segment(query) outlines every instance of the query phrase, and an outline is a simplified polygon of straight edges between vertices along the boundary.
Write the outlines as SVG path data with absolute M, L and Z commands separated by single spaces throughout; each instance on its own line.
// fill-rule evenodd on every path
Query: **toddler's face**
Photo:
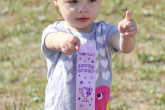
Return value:
M 72 28 L 76 30 L 81 30 L 86 29 L 83 31 L 87 31 L 91 29 L 93 25 L 93 23 L 97 17 L 99 12 L 99 9 L 101 4 L 101 0 L 54 0 L 54 1 L 56 5 L 56 6 L 60 8 L 60 11 L 62 15 L 65 20 L 65 23 Z

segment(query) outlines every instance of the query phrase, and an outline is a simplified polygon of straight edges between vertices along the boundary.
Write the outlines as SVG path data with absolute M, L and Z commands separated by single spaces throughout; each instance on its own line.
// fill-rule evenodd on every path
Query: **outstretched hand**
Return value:
M 73 53 L 73 51 L 78 51 L 80 48 L 80 42 L 79 38 L 71 34 L 65 34 L 67 35 L 64 35 L 68 37 L 64 37 L 67 39 L 63 39 L 63 43 L 61 43 L 61 50 L 64 54 L 68 55 L 72 55 Z
M 122 37 L 132 37 L 136 35 L 137 31 L 137 27 L 136 23 L 131 17 L 131 15 L 129 11 L 126 11 L 126 14 L 125 19 L 120 22 L 119 21 L 118 27 L 120 34 Z

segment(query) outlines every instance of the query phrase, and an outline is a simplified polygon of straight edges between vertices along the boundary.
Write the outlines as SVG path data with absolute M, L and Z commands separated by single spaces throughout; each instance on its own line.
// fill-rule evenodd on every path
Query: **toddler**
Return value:
M 49 25 L 44 31 L 42 37 L 42 44 L 41 49 L 43 53 L 46 58 L 48 70 L 47 76 L 48 82 L 45 93 L 46 94 L 45 103 L 45 110 L 76 110 L 80 110 L 81 107 L 84 110 L 88 110 L 83 108 L 84 107 L 83 103 L 87 103 L 91 106 L 94 106 L 95 110 L 110 110 L 111 101 L 110 94 L 111 84 L 112 80 L 111 63 L 113 54 L 119 51 L 126 54 L 131 52 L 135 47 L 135 43 L 136 41 L 135 36 L 137 32 L 137 27 L 135 21 L 131 17 L 130 11 L 126 11 L 125 19 L 118 23 L 118 27 L 112 24 L 103 21 L 95 22 L 96 17 L 97 18 L 102 0 L 53 0 L 57 8 L 59 8 L 60 12 L 64 19 L 64 21 L 58 21 L 53 24 Z M 94 45 L 95 49 L 92 47 L 84 50 L 95 51 L 96 48 L 96 54 L 92 54 L 97 57 L 95 62 L 92 60 L 95 64 L 95 85 L 94 92 L 95 90 L 95 95 L 94 99 L 88 97 L 92 94 L 93 89 L 85 87 L 79 89 L 79 91 L 83 97 L 76 96 L 77 93 L 76 90 L 77 85 L 76 82 L 78 76 L 77 71 L 78 66 L 77 65 L 79 59 L 77 59 L 82 47 L 90 45 L 90 44 Z M 82 99 L 82 103 L 79 109 L 77 106 L 77 101 Z M 79 65 L 87 67 L 94 68 L 94 66 L 90 65 Z M 95 105 L 91 105 L 90 101 L 94 100 Z M 82 80 L 79 84 L 83 84 Z M 85 56 L 85 53 L 80 54 Z M 85 76 L 84 80 L 88 78 Z M 86 95 L 84 91 L 87 91 Z

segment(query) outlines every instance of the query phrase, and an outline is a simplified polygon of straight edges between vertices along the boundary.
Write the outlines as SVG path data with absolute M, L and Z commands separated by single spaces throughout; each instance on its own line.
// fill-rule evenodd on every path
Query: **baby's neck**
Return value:
M 73 30 L 79 32 L 89 33 L 92 32 L 94 25 L 94 23 L 93 23 L 89 26 L 86 28 L 78 28 L 70 26 L 67 22 L 64 21 L 64 25 Z

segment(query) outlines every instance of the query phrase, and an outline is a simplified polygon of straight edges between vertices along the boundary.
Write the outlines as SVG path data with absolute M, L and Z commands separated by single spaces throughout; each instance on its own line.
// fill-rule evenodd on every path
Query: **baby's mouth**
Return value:
M 82 18 L 77 18 L 75 19 L 81 22 L 85 22 L 90 18 L 84 17 L 80 17 Z

